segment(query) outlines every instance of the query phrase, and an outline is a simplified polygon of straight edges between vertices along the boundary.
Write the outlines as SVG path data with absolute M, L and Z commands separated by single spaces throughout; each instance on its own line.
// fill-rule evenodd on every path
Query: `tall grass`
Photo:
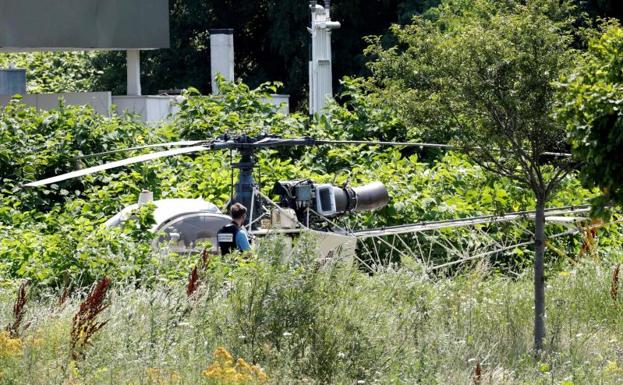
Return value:
M 590 260 L 547 278 L 547 353 L 537 363 L 532 354 L 532 272 L 513 278 L 492 274 L 484 264 L 468 274 L 451 278 L 429 278 L 415 261 L 368 276 L 347 263 L 319 266 L 313 258 L 313 248 L 303 242 L 290 253 L 280 253 L 275 246 L 252 259 L 212 260 L 200 270 L 192 296 L 187 296 L 187 279 L 181 279 L 179 284 L 148 288 L 132 283 L 113 285 L 108 294 L 109 306 L 100 316 L 109 322 L 93 336 L 78 361 L 72 360 L 70 348 L 72 321 L 86 293 L 75 293 L 61 306 L 56 295 L 41 294 L 29 303 L 23 318 L 32 324 L 19 338 L 20 350 L 0 352 L 0 384 L 219 384 L 201 373 L 213 363 L 213 352 L 220 347 L 264 370 L 271 384 L 618 384 L 623 383 L 623 318 L 619 301 L 612 298 L 612 266 Z M 0 289 L 0 325 L 11 321 L 15 289 Z

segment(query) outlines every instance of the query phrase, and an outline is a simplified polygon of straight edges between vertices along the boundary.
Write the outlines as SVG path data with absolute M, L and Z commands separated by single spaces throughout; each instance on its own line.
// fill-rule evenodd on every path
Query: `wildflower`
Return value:
M 178 372 L 164 369 L 160 368 L 147 368 L 146 370 L 149 383 L 156 385 L 175 384 L 180 382 L 181 378 Z
M 243 358 L 239 358 L 234 362 L 233 356 L 223 347 L 219 347 L 214 351 L 213 356 L 214 361 L 209 367 L 202 372 L 203 376 L 213 380 L 219 381 L 220 383 L 236 385 L 249 384 L 261 384 L 267 381 L 267 376 L 263 370 L 257 365 L 252 365 L 246 362 Z
M 614 375 L 619 376 L 623 374 L 623 368 L 619 367 L 617 362 L 615 359 L 614 361 L 608 360 L 606 364 L 603 369 L 604 372 L 610 375 Z
M 8 358 L 16 356 L 22 354 L 22 342 L 20 338 L 15 338 L 11 337 L 10 333 L 6 331 L 2 331 L 0 334 L 0 358 Z
M 283 337 L 287 337 L 285 338 L 292 336 L 292 333 L 286 331 L 286 332 L 283 333 Z

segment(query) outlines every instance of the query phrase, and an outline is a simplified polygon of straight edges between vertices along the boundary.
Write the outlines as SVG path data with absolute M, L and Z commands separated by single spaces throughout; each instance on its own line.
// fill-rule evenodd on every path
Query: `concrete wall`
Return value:
M 57 108 L 59 104 L 59 99 L 63 99 L 66 105 L 89 105 L 98 113 L 109 117 L 112 107 L 117 114 L 127 112 L 139 115 L 141 121 L 153 123 L 163 121 L 179 111 L 176 101 L 176 96 L 111 96 L 111 92 L 92 92 L 88 93 L 37 94 L 28 94 L 22 97 L 22 102 L 40 109 L 47 110 Z M 289 95 L 273 95 L 268 99 L 263 100 L 278 107 L 280 112 L 284 114 L 289 114 Z M 5 106 L 12 97 L 7 95 L 0 95 L 0 106 Z
M 127 111 L 128 112 L 137 114 L 141 116 L 143 121 L 148 122 L 156 122 L 164 120 L 171 114 L 176 113 L 179 109 L 176 103 L 175 96 L 113 96 L 112 101 L 116 108 L 117 113 L 120 114 Z
M 59 99 L 63 99 L 66 105 L 91 105 L 97 113 L 108 116 L 112 105 L 111 92 L 91 92 L 89 93 L 73 93 L 51 94 L 27 94 L 22 97 L 22 102 L 28 105 L 33 106 L 39 109 L 47 110 L 51 109 L 58 108 L 59 104 Z M 0 105 L 5 106 L 10 100 L 12 96 L 4 95 L 0 95 Z
M 273 94 L 268 98 L 264 98 L 263 100 L 264 102 L 272 104 L 279 108 L 279 112 L 280 112 L 285 115 L 289 115 L 289 95 L 279 94 Z
M 169 17 L 168 0 L 0 0 L 0 51 L 17 51 L 78 48 L 87 49 L 169 48 Z

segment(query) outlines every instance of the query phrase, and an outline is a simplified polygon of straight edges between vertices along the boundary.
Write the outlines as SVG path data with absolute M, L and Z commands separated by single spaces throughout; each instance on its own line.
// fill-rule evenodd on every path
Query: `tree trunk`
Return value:
M 535 219 L 535 251 L 534 274 L 534 303 L 535 307 L 534 334 L 535 354 L 539 356 L 543 348 L 543 341 L 545 334 L 545 326 L 544 322 L 545 308 L 545 293 L 544 270 L 545 233 L 544 229 L 545 225 L 545 199 L 538 196 Z

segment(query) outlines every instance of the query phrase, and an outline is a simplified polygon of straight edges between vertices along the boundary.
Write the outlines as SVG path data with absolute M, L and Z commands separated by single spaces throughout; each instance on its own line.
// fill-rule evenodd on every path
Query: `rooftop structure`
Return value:
M 107 115 L 115 105 L 118 113 L 126 111 L 140 115 L 144 121 L 153 122 L 160 121 L 178 110 L 175 96 L 163 95 L 142 96 L 140 73 L 140 51 L 169 47 L 169 0 L 0 0 L 0 52 L 66 51 L 75 50 L 126 50 L 127 82 L 127 95 L 113 95 L 109 92 L 91 92 L 27 95 L 25 86 L 27 73 L 18 69 L 0 69 L 0 106 L 5 105 L 15 93 L 23 94 L 22 102 L 43 109 L 55 108 L 60 97 L 68 104 L 90 105 L 99 113 Z M 210 33 L 211 59 L 212 65 L 211 71 L 213 80 L 219 72 L 228 81 L 234 81 L 233 29 L 212 29 Z M 276 104 L 286 115 L 289 111 L 288 95 L 274 95 L 267 102 Z M 218 93 L 215 82 L 213 82 L 213 93 Z

